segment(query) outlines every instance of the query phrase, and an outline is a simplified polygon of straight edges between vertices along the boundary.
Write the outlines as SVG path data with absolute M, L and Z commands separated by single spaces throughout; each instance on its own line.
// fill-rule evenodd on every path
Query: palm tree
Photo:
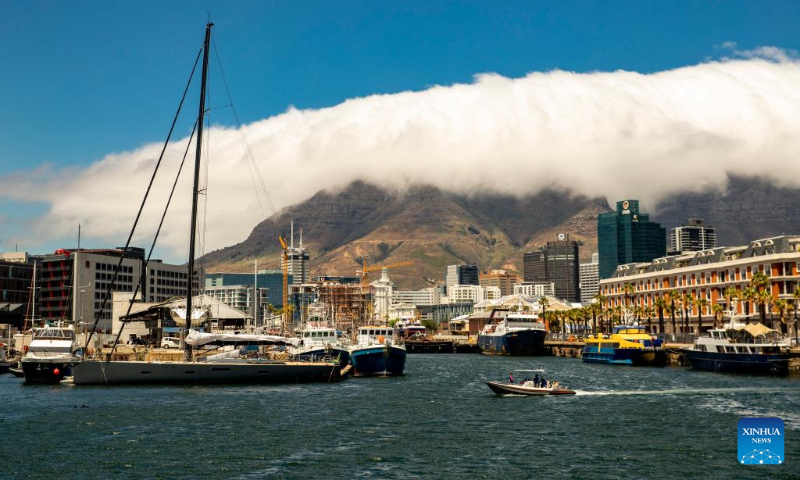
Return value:
M 755 288 L 749 286 L 744 288 L 739 296 L 740 299 L 745 301 L 745 308 L 746 316 L 749 317 L 750 313 L 750 308 L 751 302 L 753 302 L 755 298 L 757 293 Z
M 627 283 L 623 285 L 622 290 L 624 294 L 625 302 L 625 310 L 629 310 L 629 296 L 634 294 L 635 290 L 635 288 L 632 284 L 628 283 Z
M 731 285 L 724 290 L 723 295 L 727 300 L 728 304 L 728 308 L 731 313 L 731 317 L 735 313 L 735 309 L 733 305 L 733 301 L 738 298 L 739 294 L 736 288 Z
M 772 307 L 773 312 L 778 313 L 779 317 L 778 329 L 780 333 L 783 333 L 783 325 L 786 321 L 786 312 L 788 308 L 788 302 L 782 299 L 778 299 L 773 302 Z
M 659 331 L 663 336 L 664 332 L 664 311 L 668 304 L 662 296 L 660 296 L 655 300 L 654 305 L 657 310 L 659 319 Z
M 648 322 L 648 332 L 652 334 L 652 319 L 655 313 L 654 314 L 654 309 L 651 307 L 644 307 L 644 314 L 647 318 Z
M 539 298 L 538 302 L 542 309 L 542 318 L 546 321 L 544 322 L 548 322 L 547 312 L 546 307 L 549 306 L 549 301 L 547 297 L 543 295 Z
M 675 302 L 678 297 L 678 294 L 676 290 L 672 290 L 667 293 L 670 303 L 669 310 L 671 317 L 672 328 L 672 332 L 674 335 L 677 331 L 677 326 L 675 314 L 676 308 Z
M 800 344 L 798 337 L 798 304 L 800 301 L 800 286 L 798 286 L 793 293 L 794 305 L 794 328 L 796 344 Z
M 765 290 L 761 290 L 756 293 L 755 301 L 759 305 L 761 321 L 762 324 L 766 325 L 766 309 L 772 298 L 771 294 Z M 774 321 L 772 326 L 774 329 Z
M 711 309 L 714 317 L 714 328 L 718 328 L 718 320 L 721 324 L 723 314 L 724 312 L 723 307 L 717 303 L 713 304 Z
M 708 306 L 708 302 L 706 298 L 700 297 L 694 300 L 694 304 L 698 310 L 698 320 L 697 333 L 699 336 L 702 332 L 702 310 Z
M 597 301 L 597 303 L 600 307 L 599 316 L 600 314 L 600 332 L 604 332 L 604 318 L 606 306 L 607 298 L 603 294 L 599 293 L 594 296 Z
M 768 287 L 772 285 L 769 278 L 764 272 L 758 271 L 753 274 L 750 285 L 759 292 L 766 292 Z M 766 323 L 766 308 L 767 299 L 760 295 L 756 298 L 760 307 L 760 311 L 761 323 L 765 325 Z M 767 292 L 770 297 L 771 296 L 771 292 Z
M 694 296 L 690 293 L 685 293 L 682 300 L 682 304 L 683 310 L 682 309 L 683 317 L 683 333 L 689 333 L 689 325 L 690 321 L 689 317 L 691 308 L 694 302 Z

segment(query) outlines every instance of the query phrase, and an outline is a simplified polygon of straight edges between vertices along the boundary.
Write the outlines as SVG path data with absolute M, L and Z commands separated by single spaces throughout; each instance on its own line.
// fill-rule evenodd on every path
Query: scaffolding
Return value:
M 348 332 L 353 332 L 357 328 L 365 323 L 371 317 L 372 309 L 373 287 L 369 285 L 357 284 L 345 284 L 325 283 L 318 286 L 318 301 L 335 327 Z

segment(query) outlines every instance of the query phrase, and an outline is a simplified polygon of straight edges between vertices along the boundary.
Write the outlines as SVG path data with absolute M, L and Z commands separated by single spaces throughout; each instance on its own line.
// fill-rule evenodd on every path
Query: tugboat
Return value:
M 789 352 L 791 339 L 781 339 L 780 333 L 759 323 L 755 324 L 728 324 L 726 328 L 709 330 L 710 336 L 698 338 L 691 348 L 681 348 L 693 369 L 720 372 L 759 374 L 789 374 Z
M 322 359 L 328 357 L 338 359 L 339 367 L 343 368 L 349 364 L 350 358 L 350 351 L 342 345 L 337 336 L 335 329 L 326 327 L 312 327 L 308 326 L 300 332 L 300 345 L 296 347 L 292 347 L 288 348 L 288 353 L 303 361 L 312 361 Z
M 395 344 L 393 340 L 394 332 L 393 327 L 379 326 L 364 326 L 359 328 L 356 343 L 350 350 L 351 361 L 355 376 L 396 376 L 403 375 L 407 353 L 404 346 Z
M 22 358 L 20 363 L 25 379 L 25 383 L 42 383 L 55 384 L 60 382 L 66 376 L 71 374 L 72 366 L 81 359 L 73 354 L 75 347 L 74 343 L 75 337 L 73 326 L 50 326 L 34 329 L 33 337 L 26 353 Z
M 667 357 L 662 345 L 663 340 L 649 334 L 644 326 L 616 326 L 611 335 L 598 334 L 587 338 L 582 354 L 582 360 L 586 363 L 599 363 L 608 364 L 645 366 L 665 366 Z
M 489 322 L 478 335 L 478 344 L 483 354 L 507 356 L 523 356 L 542 355 L 544 351 L 544 343 L 547 333 L 544 325 L 535 314 L 528 314 L 510 313 L 505 316 L 495 316 L 500 310 L 492 311 Z

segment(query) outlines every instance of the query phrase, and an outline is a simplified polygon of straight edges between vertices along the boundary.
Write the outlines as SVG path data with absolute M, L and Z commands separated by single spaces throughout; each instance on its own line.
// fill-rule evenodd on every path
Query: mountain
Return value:
M 764 180 L 747 177 L 730 177 L 726 189 L 722 192 L 710 191 L 677 195 L 659 204 L 650 218 L 668 228 L 680 225 L 691 217 L 703 218 L 707 224 L 716 228 L 719 245 L 732 246 L 747 244 L 751 240 L 784 234 L 800 234 L 800 189 L 776 186 Z
M 304 245 L 310 251 L 312 274 L 353 275 L 365 258 L 370 265 L 412 260 L 415 266 L 393 269 L 389 274 L 399 289 L 414 289 L 443 281 L 446 265 L 472 261 L 482 268 L 506 268 L 522 272 L 522 256 L 563 232 L 582 242 L 581 257 L 587 258 L 597 251 L 596 214 L 610 210 L 606 199 L 585 197 L 562 191 L 550 190 L 520 197 L 483 193 L 471 195 L 456 194 L 428 186 L 413 187 L 402 193 L 390 191 L 358 180 L 340 191 L 321 191 L 306 201 L 288 208 L 256 226 L 249 237 L 241 243 L 208 254 L 204 259 L 207 271 L 251 271 L 253 259 L 258 257 L 261 268 L 280 268 L 279 234 L 288 239 L 290 221 L 295 220 L 296 230 L 302 229 Z M 740 245 L 754 239 L 785 233 L 800 233 L 800 190 L 775 186 L 762 180 L 731 176 L 726 190 L 676 195 L 659 203 L 651 214 L 651 219 L 660 223 L 668 229 L 686 222 L 689 217 L 700 217 L 717 229 L 719 245 Z
M 251 271 L 254 257 L 266 268 L 279 268 L 280 250 L 277 239 L 278 235 L 288 238 L 290 220 L 295 221 L 296 243 L 302 228 L 304 246 L 310 251 L 312 274 L 353 275 L 365 258 L 370 265 L 412 260 L 415 265 L 391 270 L 391 277 L 399 288 L 420 288 L 443 281 L 446 265 L 472 261 L 482 268 L 507 268 L 522 272 L 522 254 L 544 244 L 558 233 L 569 233 L 572 239 L 583 241 L 582 256 L 589 257 L 596 249 L 596 215 L 608 209 L 606 199 L 591 199 L 561 191 L 551 190 L 521 197 L 485 193 L 470 195 L 453 194 L 430 186 L 415 186 L 403 192 L 394 192 L 358 180 L 340 191 L 321 191 L 306 201 L 288 208 L 256 226 L 248 238 L 241 243 L 208 254 L 203 258 L 207 271 Z

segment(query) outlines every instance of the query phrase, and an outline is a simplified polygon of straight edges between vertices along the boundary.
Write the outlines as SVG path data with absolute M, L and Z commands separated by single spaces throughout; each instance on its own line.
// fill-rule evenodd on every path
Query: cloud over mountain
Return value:
M 624 71 L 583 73 L 556 71 L 531 73 L 520 79 L 491 74 L 476 75 L 474 83 L 432 87 L 426 90 L 351 99 L 333 107 L 314 110 L 292 110 L 242 127 L 277 209 L 306 199 L 321 189 L 338 189 L 357 179 L 402 191 L 410 185 L 429 184 L 454 193 L 489 192 L 528 194 L 550 188 L 563 189 L 590 197 L 639 197 L 651 210 L 670 195 L 714 189 L 723 191 L 730 175 L 759 177 L 781 186 L 800 187 L 800 64 L 792 53 L 769 48 L 728 59 L 649 74 Z M 0 177 L 1 194 L 18 200 L 44 202 L 49 206 L 44 215 L 29 222 L 28 233 L 44 240 L 70 235 L 79 222 L 92 237 L 114 245 L 123 243 L 161 147 L 156 142 L 131 151 L 111 154 L 82 170 L 54 171 L 45 167 Z M 269 210 L 263 197 L 259 201 L 238 129 L 215 127 L 210 130 L 205 252 L 243 240 Z M 187 139 L 170 144 L 162 174 L 154 185 L 153 206 L 145 213 L 138 245 L 154 231 Z M 161 240 L 179 259 L 187 250 L 189 175 L 184 174 Z

